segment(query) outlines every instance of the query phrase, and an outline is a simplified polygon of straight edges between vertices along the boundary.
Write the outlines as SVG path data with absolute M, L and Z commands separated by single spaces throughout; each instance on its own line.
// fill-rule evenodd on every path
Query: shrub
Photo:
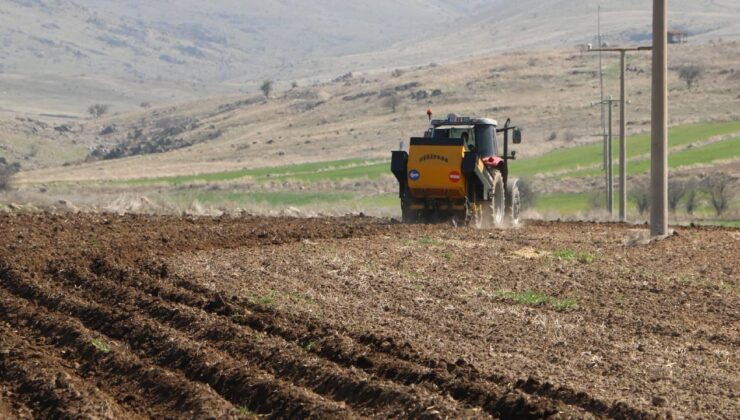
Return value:
M 393 94 L 388 95 L 384 101 L 383 104 L 393 112 L 394 114 L 397 110 L 397 108 L 401 101 L 400 96 L 395 93 L 391 93 Z
M 687 65 L 679 68 L 678 71 L 680 79 L 686 82 L 688 90 L 692 88 L 692 87 L 698 80 L 704 72 L 704 67 L 699 65 Z
M 588 195 L 588 205 L 591 210 L 600 210 L 606 208 L 606 195 L 605 190 L 601 190 Z
M 676 213 L 677 208 L 680 201 L 687 193 L 687 183 L 682 180 L 670 180 L 668 184 L 668 207 L 672 213 Z
M 14 174 L 20 171 L 21 166 L 18 162 L 9 164 L 4 158 L 0 157 L 0 191 L 10 189 L 11 179 Z
M 721 216 L 729 207 L 729 205 L 733 197 L 733 193 L 731 189 L 732 177 L 724 173 L 720 173 L 708 177 L 705 182 L 706 190 L 710 196 L 710 201 L 715 211 L 717 216 Z
M 109 111 L 109 105 L 103 104 L 95 104 L 90 106 L 87 110 L 89 114 L 95 118 L 99 118 L 105 114 Z
M 537 199 L 537 193 L 533 190 L 532 185 L 530 180 L 526 179 L 522 179 L 518 181 L 518 186 L 520 194 L 520 209 L 523 211 L 534 207 Z
M 644 215 L 649 209 L 650 204 L 649 195 L 649 187 L 644 183 L 639 183 L 635 187 L 630 194 L 632 198 L 636 203 L 638 211 L 640 215 Z
M 263 93 L 265 97 L 269 98 L 270 95 L 273 89 L 273 81 L 269 80 L 265 80 L 262 84 L 260 88 L 260 89 Z
M 693 215 L 698 207 L 699 203 L 698 186 L 696 181 L 697 180 L 693 179 L 686 182 L 686 199 L 684 203 L 684 208 L 688 215 Z

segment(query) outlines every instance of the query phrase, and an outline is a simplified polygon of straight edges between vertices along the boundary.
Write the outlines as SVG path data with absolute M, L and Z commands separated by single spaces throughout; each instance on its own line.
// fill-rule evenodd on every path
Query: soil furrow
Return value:
M 33 344 L 15 332 L 7 325 L 0 323 L 0 381 L 13 384 L 12 389 L 15 396 L 23 401 L 25 406 L 31 409 L 35 416 L 44 417 L 85 418 L 100 418 L 109 419 L 125 417 L 136 418 L 135 414 L 123 409 L 108 395 L 76 375 L 73 370 L 65 369 L 63 361 L 56 356 L 55 352 L 37 344 Z
M 197 385 L 181 376 L 152 365 L 143 363 L 136 357 L 128 353 L 125 348 L 112 346 L 90 332 L 76 321 L 50 313 L 46 308 L 36 306 L 22 298 L 13 297 L 1 289 L 0 315 L 7 317 L 18 323 L 16 327 L 34 337 L 47 340 L 65 352 L 65 356 L 73 363 L 79 363 L 79 370 L 90 379 L 105 385 L 113 397 L 118 399 L 119 404 L 144 417 L 177 417 L 180 413 L 187 412 L 198 418 L 217 416 L 223 418 L 236 417 L 239 412 L 232 405 L 221 398 L 207 386 Z
M 175 276 L 172 280 L 172 284 L 194 293 L 205 295 L 210 310 L 229 315 L 232 319 L 264 332 L 278 335 L 288 340 L 304 343 L 322 343 L 315 348 L 323 356 L 344 364 L 360 367 L 379 376 L 401 381 L 407 384 L 431 382 L 444 389 L 451 379 L 493 383 L 501 387 L 517 389 L 527 394 L 541 397 L 578 407 L 595 415 L 620 418 L 653 418 L 653 415 L 619 402 L 608 404 L 589 396 L 586 392 L 574 390 L 568 387 L 558 386 L 532 377 L 514 381 L 499 375 L 483 375 L 472 366 L 462 361 L 452 363 L 426 358 L 414 351 L 408 343 L 399 346 L 392 338 L 377 336 L 371 333 L 358 333 L 344 330 L 336 331 L 333 327 L 303 318 L 298 319 L 261 305 L 242 300 L 226 301 L 218 294 L 186 279 Z M 378 353 L 386 354 L 406 363 L 403 369 L 398 362 L 389 366 L 381 361 Z M 337 343 L 341 336 L 345 336 L 362 345 L 371 348 L 375 354 L 367 352 L 367 348 L 353 349 L 354 345 L 345 338 L 342 343 Z M 153 273 L 167 273 L 166 269 L 160 268 Z M 125 273 L 119 270 L 118 278 L 126 277 Z M 238 311 L 237 307 L 243 308 L 248 312 Z M 149 264 L 149 270 L 157 266 Z M 177 292 L 172 292 L 170 296 L 177 296 Z
M 357 366 L 368 364 L 375 365 L 373 372 L 380 375 L 402 381 L 407 384 L 429 382 L 434 383 L 443 389 L 450 378 L 480 383 L 485 382 L 493 383 L 505 388 L 512 388 L 533 396 L 537 396 L 578 407 L 595 415 L 619 418 L 654 418 L 655 416 L 621 402 L 609 404 L 594 398 L 582 391 L 577 391 L 565 386 L 557 386 L 545 381 L 531 377 L 514 381 L 499 375 L 483 375 L 473 366 L 462 360 L 453 363 L 424 357 L 417 352 L 407 343 L 397 344 L 393 338 L 380 336 L 370 333 L 359 333 L 342 329 L 337 331 L 331 326 L 315 321 L 309 321 L 305 318 L 298 319 L 288 314 L 280 313 L 269 307 L 241 300 L 232 303 L 221 299 L 211 291 L 185 279 L 179 278 L 173 283 L 188 290 L 197 290 L 208 295 L 212 304 L 224 303 L 225 311 L 232 314 L 231 318 L 235 320 L 246 320 L 250 326 L 262 324 L 252 319 L 254 315 L 264 314 L 268 320 L 265 332 L 271 332 L 299 342 L 322 342 L 322 355 L 332 358 L 353 353 L 351 349 L 356 347 L 349 339 L 366 347 L 361 350 L 355 350 L 353 354 L 360 354 L 355 358 L 350 357 L 350 364 Z M 378 353 L 390 356 L 404 362 L 408 370 L 399 371 L 396 365 L 389 367 L 378 361 Z M 232 309 L 234 305 L 246 309 L 251 315 L 233 316 L 238 310 Z M 339 337 L 346 337 L 341 344 L 336 342 Z M 375 354 L 367 353 L 367 347 L 371 348 Z M 334 343 L 327 341 L 328 336 Z
M 579 407 L 593 414 L 613 418 L 649 419 L 655 416 L 621 402 L 609 404 L 589 396 L 586 392 L 574 390 L 568 387 L 558 386 L 536 378 L 531 377 L 518 380 L 513 384 L 514 388 L 531 395 L 535 395 L 562 402 L 566 404 Z M 398 346 L 391 337 L 381 337 L 371 334 L 363 334 L 349 333 L 354 339 L 379 351 L 419 365 L 432 367 L 440 363 L 435 360 L 425 358 L 412 350 L 408 345 Z M 470 378 L 472 380 L 484 380 L 504 386 L 512 386 L 511 380 L 500 375 L 483 375 L 473 366 L 462 361 L 453 364 L 447 363 L 447 369 L 453 376 Z
M 474 410 L 456 405 L 450 400 L 428 392 L 418 387 L 408 387 L 369 376 L 360 371 L 339 366 L 308 352 L 294 343 L 272 336 L 261 337 L 256 331 L 237 324 L 224 316 L 210 314 L 192 307 L 173 303 L 145 294 L 123 282 L 110 280 L 104 277 L 89 278 L 72 268 L 63 269 L 56 265 L 50 273 L 75 290 L 84 289 L 84 297 L 105 304 L 125 304 L 189 335 L 192 339 L 205 341 L 234 357 L 245 360 L 282 378 L 336 400 L 345 402 L 364 415 L 378 415 L 384 417 L 438 418 L 473 415 L 481 415 Z
M 133 313 L 131 309 L 107 308 L 67 295 L 64 291 L 49 284 L 41 285 L 22 281 L 19 276 L 7 275 L 1 278 L 1 285 L 17 296 L 34 301 L 52 311 L 77 318 L 88 328 L 105 333 L 108 337 L 125 342 L 138 353 L 146 355 L 160 366 L 181 371 L 190 380 L 207 384 L 225 398 L 237 406 L 244 407 L 256 413 L 282 417 L 319 417 L 323 418 L 354 417 L 353 413 L 346 408 L 288 384 L 226 356 L 214 348 L 193 343 L 178 333 Z
M 431 384 L 441 392 L 463 403 L 480 407 L 495 416 L 504 417 L 548 416 L 565 411 L 575 415 L 581 412 L 581 407 L 568 407 L 560 401 L 538 396 L 530 396 L 515 389 L 514 384 L 501 384 L 489 381 L 480 376 L 474 377 L 457 372 L 451 373 L 455 365 L 443 362 L 429 361 L 419 364 L 402 358 L 409 358 L 403 353 L 400 359 L 391 353 L 377 352 L 366 346 L 360 346 L 331 327 L 303 319 L 299 320 L 290 319 L 282 314 L 244 301 L 228 302 L 220 295 L 181 278 L 172 279 L 173 283 L 166 283 L 140 272 L 134 274 L 130 271 L 113 266 L 104 259 L 96 259 L 92 266 L 93 271 L 100 275 L 107 275 L 122 283 L 127 283 L 160 298 L 204 310 L 211 313 L 227 317 L 232 321 L 260 332 L 281 337 L 287 341 L 298 343 L 309 351 L 343 366 L 361 369 L 370 374 L 407 385 Z M 142 264 L 161 277 L 170 280 L 165 266 L 153 264 Z
M 676 227 L 677 236 L 646 245 L 627 244 L 644 226 L 590 223 L 527 223 L 520 228 L 493 231 L 423 225 L 394 225 L 386 220 L 357 217 L 298 219 L 243 216 L 215 218 L 101 215 L 0 214 L 0 269 L 0 325 L 0 335 L 21 353 L 5 353 L 0 345 L 0 419 L 45 417 L 37 402 L 56 390 L 46 386 L 61 373 L 68 373 L 70 385 L 96 403 L 107 398 L 122 412 L 115 417 L 184 418 L 280 416 L 351 417 L 522 417 L 737 418 L 738 315 L 738 231 L 733 229 Z M 46 399 L 49 412 L 75 412 L 77 401 Z

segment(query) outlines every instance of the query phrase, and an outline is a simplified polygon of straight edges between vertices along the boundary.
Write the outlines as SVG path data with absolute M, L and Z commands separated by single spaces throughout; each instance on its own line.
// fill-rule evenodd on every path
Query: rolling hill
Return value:
M 117 111 L 134 108 L 144 102 L 164 103 L 217 94 L 252 91 L 267 77 L 286 87 L 296 80 L 303 84 L 329 80 L 343 73 L 454 61 L 480 55 L 525 49 L 571 46 L 592 41 L 595 30 L 596 2 L 560 0 L 522 1 L 383 0 L 371 2 L 328 0 L 305 2 L 294 0 L 209 1 L 77 0 L 63 2 L 47 0 L 1 0 L 0 17 L 0 109 L 38 114 L 46 113 L 82 116 L 89 102 L 111 103 Z M 671 25 L 688 30 L 696 42 L 740 37 L 740 5 L 730 0 L 672 1 Z M 649 38 L 649 1 L 621 0 L 604 5 L 602 20 L 607 42 L 643 42 Z

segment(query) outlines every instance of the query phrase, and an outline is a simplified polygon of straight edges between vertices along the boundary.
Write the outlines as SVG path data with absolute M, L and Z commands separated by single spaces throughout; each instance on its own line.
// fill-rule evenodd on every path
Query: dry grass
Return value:
M 518 148 L 521 156 L 528 156 L 566 145 L 567 136 L 561 134 L 556 141 L 546 142 L 552 132 L 573 133 L 575 143 L 591 141 L 599 126 L 599 109 L 589 105 L 598 95 L 597 79 L 593 75 L 597 61 L 594 55 L 582 54 L 574 49 L 554 52 L 496 56 L 452 65 L 418 68 L 395 78 L 388 74 L 358 75 L 348 81 L 321 85 L 289 92 L 278 92 L 267 102 L 243 106 L 236 105 L 244 96 L 218 97 L 180 104 L 173 107 L 142 111 L 101 120 L 79 136 L 82 142 L 97 134 L 97 126 L 116 124 L 121 132 L 142 118 L 151 118 L 153 114 L 189 116 L 198 120 L 202 131 L 214 127 L 224 133 L 219 139 L 169 153 L 29 172 L 21 176 L 23 182 L 116 179 L 188 174 L 280 165 L 309 161 L 343 159 L 353 157 L 384 157 L 403 140 L 421 133 L 426 125 L 425 110 L 431 106 L 440 117 L 450 113 L 492 116 L 502 121 L 508 117 L 525 128 L 525 144 Z M 672 124 L 709 120 L 740 120 L 740 109 L 726 105 L 736 101 L 733 92 L 740 90 L 740 81 L 719 73 L 734 66 L 732 58 L 738 54 L 740 43 L 727 43 L 713 46 L 677 46 L 671 50 L 671 60 L 676 63 L 690 59 L 706 63 L 707 73 L 696 88 L 687 91 L 675 72 L 670 73 Z M 628 94 L 631 100 L 629 134 L 646 131 L 649 118 L 649 74 L 629 73 Z M 403 99 L 395 114 L 386 109 L 378 92 L 408 84 L 419 83 L 418 87 L 401 91 Z M 411 92 L 441 89 L 442 95 L 419 101 L 410 98 Z M 634 55 L 629 64 L 644 70 L 649 68 L 649 55 Z M 615 77 L 607 77 L 607 92 L 616 95 L 618 81 Z M 375 93 L 355 100 L 343 100 L 363 93 Z M 606 68 L 612 66 L 617 60 L 606 57 Z M 535 58 L 538 65 L 529 65 Z

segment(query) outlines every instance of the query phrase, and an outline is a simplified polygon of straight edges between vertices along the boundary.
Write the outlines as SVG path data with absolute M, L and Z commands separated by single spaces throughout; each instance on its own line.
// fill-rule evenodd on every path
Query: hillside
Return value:
M 51 126 L 39 131 L 48 137 L 31 157 L 26 145 L 41 134 L 11 136 L 1 152 L 11 161 L 21 161 L 27 170 L 40 166 L 33 163 L 44 156 L 49 160 L 57 156 L 45 150 L 75 141 L 67 150 L 66 159 L 44 163 L 52 168 L 22 174 L 20 179 L 36 182 L 113 179 L 179 175 L 352 158 L 383 158 L 401 141 L 424 130 L 426 123 L 425 111 L 430 106 L 437 114 L 486 115 L 503 121 L 508 117 L 525 128 L 526 143 L 520 156 L 533 156 L 555 148 L 593 141 L 599 129 L 599 109 L 590 104 L 599 97 L 596 55 L 565 50 L 547 53 L 507 54 L 450 65 L 426 66 L 403 72 L 349 75 L 343 79 L 311 87 L 275 90 L 269 99 L 256 95 L 221 96 L 69 124 L 69 132 L 59 133 Z M 683 45 L 671 48 L 671 125 L 740 119 L 740 107 L 736 92 L 740 91 L 740 80 L 734 59 L 740 51 L 739 43 L 727 43 L 709 48 Z M 649 53 L 630 56 L 628 128 L 631 135 L 649 129 Z M 688 63 L 702 63 L 705 73 L 690 91 L 678 77 L 677 68 Z M 618 58 L 605 57 L 607 95 L 618 95 Z M 389 104 L 391 98 L 398 103 L 395 112 Z M 31 123 L 14 121 L 14 126 Z
M 146 101 L 163 102 L 228 90 L 255 89 L 255 82 L 265 78 L 292 79 L 302 72 L 307 75 L 311 68 L 295 69 L 298 62 L 376 50 L 394 42 L 415 37 L 427 25 L 439 25 L 467 15 L 476 1 L 451 2 L 433 1 L 426 5 L 414 0 L 362 2 L 327 0 L 315 2 L 253 0 L 246 4 L 235 0 L 201 1 L 145 1 L 77 0 L 61 2 L 45 0 L 2 0 L 0 12 L 0 40 L 7 48 L 0 51 L 0 89 L 3 93 L 0 107 L 37 113 L 50 112 L 78 115 L 84 112 L 83 100 L 107 101 L 125 109 Z
M 506 54 L 449 65 L 428 66 L 380 74 L 356 74 L 312 87 L 276 90 L 268 99 L 260 95 L 221 96 L 68 124 L 63 133 L 58 125 L 43 126 L 36 120 L 11 121 L 17 127 L 26 127 L 27 135 L 15 138 L 14 149 L 0 148 L 10 162 L 21 161 L 25 169 L 14 178 L 16 190 L 0 196 L 0 201 L 52 208 L 169 213 L 217 214 L 245 210 L 261 213 L 296 212 L 340 214 L 353 210 L 378 215 L 394 215 L 398 212 L 397 187 L 388 170 L 389 151 L 427 127 L 426 109 L 431 107 L 437 115 L 486 115 L 503 121 L 508 117 L 524 129 L 524 144 L 516 147 L 518 160 L 511 166 L 517 175 L 530 179 L 533 190 L 541 194 L 535 213 L 552 217 L 590 213 L 602 187 L 601 147 L 594 135 L 599 131 L 599 109 L 591 103 L 598 98 L 597 56 L 574 49 L 544 53 Z M 737 176 L 740 160 L 740 70 L 735 68 L 740 42 L 703 46 L 671 46 L 670 97 L 670 133 L 672 179 L 687 180 L 706 179 L 720 172 Z M 635 189 L 644 182 L 647 169 L 650 94 L 649 55 L 637 54 L 629 57 L 628 87 L 629 183 Z M 678 69 L 689 63 L 699 63 L 705 72 L 690 90 L 678 77 Z M 607 95 L 618 94 L 618 58 L 605 57 Z M 708 219 L 713 213 L 708 195 L 702 190 L 695 217 Z M 726 217 L 737 219 L 738 202 L 732 202 Z M 631 197 L 631 219 L 637 214 Z M 38 147 L 28 152 L 28 141 Z
M 115 111 L 129 110 L 145 102 L 164 103 L 217 94 L 252 91 L 266 78 L 276 79 L 283 88 L 296 80 L 303 85 L 329 80 L 344 73 L 448 62 L 486 54 L 527 49 L 571 46 L 594 41 L 596 4 L 560 0 L 508 2 L 504 1 L 396 0 L 368 2 L 324 0 L 314 2 L 253 0 L 246 5 L 236 0 L 159 2 L 142 1 L 80 0 L 60 2 L 45 0 L 1 0 L 0 15 L 0 81 L 0 109 L 36 114 L 60 114 L 82 117 L 90 102 L 112 103 Z M 672 1 L 671 25 L 689 30 L 693 42 L 739 38 L 740 6 L 731 0 Z M 650 13 L 648 3 L 635 0 L 619 0 L 603 7 L 604 37 L 608 42 L 645 41 L 649 36 Z
M 388 66 L 416 65 L 431 62 L 453 61 L 488 54 L 516 51 L 539 50 L 596 43 L 598 2 L 565 0 L 523 0 L 515 2 L 499 0 L 489 7 L 481 8 L 474 14 L 423 36 L 397 43 L 383 50 L 350 56 L 351 62 L 356 64 L 384 62 Z M 731 0 L 672 0 L 669 7 L 669 27 L 687 30 L 692 43 L 703 43 L 720 40 L 737 40 L 740 36 L 740 4 Z M 650 43 L 652 38 L 652 2 L 641 0 L 619 0 L 601 4 L 602 10 L 601 16 L 603 41 L 610 44 L 621 44 Z M 346 64 L 348 58 L 340 57 L 330 62 L 333 67 Z

